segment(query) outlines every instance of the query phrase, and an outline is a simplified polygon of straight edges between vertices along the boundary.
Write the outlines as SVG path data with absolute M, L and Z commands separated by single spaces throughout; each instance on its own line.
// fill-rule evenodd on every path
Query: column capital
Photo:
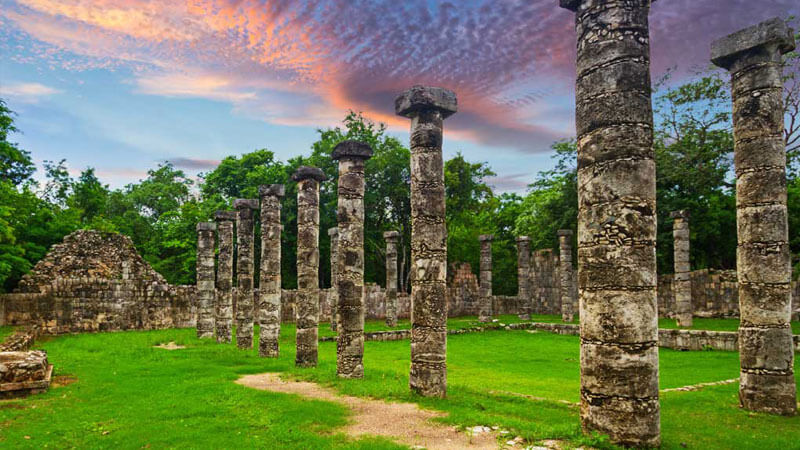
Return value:
M 528 236 L 517 236 L 516 238 L 516 242 L 519 243 L 526 243 L 530 242 L 531 238 Z
M 331 156 L 333 160 L 348 159 L 355 159 L 368 160 L 373 154 L 373 150 L 370 145 L 362 141 L 350 140 L 346 140 L 339 143 L 335 146 Z
M 228 221 L 235 221 L 237 217 L 235 211 L 229 211 L 219 210 L 215 212 L 214 217 L 215 221 L 219 222 Z
M 298 182 L 309 179 L 313 179 L 319 182 L 326 181 L 328 178 L 320 168 L 308 166 L 299 166 L 296 170 L 291 177 L 293 181 Z
M 690 214 L 689 210 L 678 210 L 670 212 L 670 218 L 675 219 L 688 219 L 690 218 Z
M 442 118 L 446 118 L 458 111 L 456 94 L 452 91 L 444 88 L 415 85 L 396 98 L 395 103 L 395 108 L 396 114 L 404 117 L 411 118 L 415 116 L 421 112 L 434 110 L 441 112 Z
M 332 237 L 337 237 L 338 235 L 338 227 L 328 228 L 328 235 Z
M 269 196 L 272 196 L 280 198 L 284 197 L 285 193 L 285 186 L 281 184 L 272 184 L 268 185 L 260 185 L 258 189 L 259 195 L 261 198 Z
M 235 199 L 233 204 L 234 208 L 238 210 L 245 209 L 250 209 L 255 210 L 259 209 L 258 199 Z
M 740 68 L 742 61 L 746 61 L 755 56 L 754 62 L 758 62 L 762 59 L 778 60 L 779 55 L 792 51 L 795 47 L 793 32 L 781 18 L 776 17 L 746 28 L 714 41 L 711 46 L 711 61 L 716 65 L 725 69 L 734 71 Z
M 213 222 L 199 222 L 196 226 L 196 231 L 200 232 L 201 231 L 215 231 L 216 229 L 216 224 Z
M 557 235 L 560 237 L 570 237 L 574 234 L 572 230 L 570 229 L 561 229 L 557 231 Z
M 570 10 L 576 13 L 581 4 L 582 0 L 559 0 L 559 7 Z M 650 0 L 650 3 L 657 1 L 655 0 Z M 642 1 L 648 1 L 646 0 L 639 0 Z
M 383 236 L 386 241 L 397 241 L 399 238 L 399 232 L 395 231 L 388 231 L 383 233 Z
M 494 236 L 492 235 L 480 235 L 479 237 L 479 241 L 484 242 L 489 241 L 487 242 L 491 242 L 494 238 Z

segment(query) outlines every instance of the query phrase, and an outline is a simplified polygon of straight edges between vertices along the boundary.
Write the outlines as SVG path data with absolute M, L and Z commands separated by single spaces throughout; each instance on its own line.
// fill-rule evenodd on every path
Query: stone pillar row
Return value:
M 730 71 L 733 108 L 734 157 L 736 180 L 737 230 L 737 269 L 740 311 L 739 345 L 740 359 L 739 397 L 741 406 L 747 410 L 779 414 L 794 415 L 797 409 L 794 356 L 790 323 L 791 309 L 791 255 L 788 240 L 786 169 L 786 154 L 784 138 L 782 55 L 796 48 L 792 31 L 781 18 L 774 18 L 717 40 L 712 44 L 711 59 L 714 64 Z
M 692 327 L 693 321 L 691 283 L 690 273 L 691 269 L 690 264 L 690 243 L 689 220 L 689 212 L 685 210 L 678 210 L 670 213 L 670 217 L 673 218 L 674 266 L 674 275 L 673 288 L 676 307 L 676 317 L 678 326 L 683 327 Z
M 214 268 L 215 234 L 216 225 L 212 222 L 202 222 L 197 224 L 196 229 L 198 235 L 196 264 L 197 268 L 196 278 L 198 303 L 196 325 L 197 337 L 202 339 L 213 338 L 214 330 L 215 273 Z

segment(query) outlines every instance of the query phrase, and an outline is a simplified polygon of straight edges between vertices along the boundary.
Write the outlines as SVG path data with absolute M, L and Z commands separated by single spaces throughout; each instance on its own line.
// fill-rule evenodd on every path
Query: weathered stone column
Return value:
M 677 325 L 681 327 L 691 327 L 693 322 L 692 295 L 691 289 L 690 266 L 690 246 L 689 213 L 686 209 L 670 212 L 670 217 L 674 219 L 673 224 L 674 256 L 674 276 L 673 289 L 676 306 L 676 313 Z
M 442 151 L 443 120 L 457 111 L 457 101 L 454 92 L 442 88 L 415 86 L 395 99 L 395 109 L 397 114 L 411 119 L 410 145 L 411 149 L 411 219 L 412 227 L 411 246 L 412 318 L 410 389 L 424 396 L 446 397 L 446 339 L 447 317 L 446 290 L 447 264 L 447 231 L 445 221 L 445 194 Z
M 303 367 L 316 367 L 318 358 L 319 277 L 319 183 L 328 179 L 320 168 L 301 166 L 292 174 L 292 179 L 297 182 L 297 228 L 297 272 L 298 286 L 296 297 L 296 366 Z
M 259 336 L 259 356 L 264 357 L 279 358 L 279 344 L 281 317 L 281 203 L 285 190 L 284 185 L 277 184 L 259 186 L 259 194 L 261 202 L 260 218 L 261 222 L 261 249 L 259 299 L 256 315 L 260 327 Z
M 712 62 L 732 73 L 732 86 L 737 216 L 737 268 L 740 310 L 739 346 L 741 370 L 739 394 L 741 406 L 747 410 L 789 415 L 796 414 L 796 386 L 793 367 L 794 357 L 790 324 L 791 306 L 791 265 L 787 218 L 786 156 L 784 140 L 783 94 L 781 55 L 795 48 L 793 33 L 781 18 L 774 18 L 715 41 L 712 45 Z
M 584 431 L 607 433 L 614 443 L 631 446 L 658 446 L 660 441 L 660 412 L 658 396 L 658 350 L 657 309 L 655 164 L 653 146 L 653 121 L 649 64 L 649 0 L 606 1 L 584 0 L 560 0 L 561 6 L 576 12 L 577 57 L 576 110 L 578 185 L 578 263 L 581 327 L 581 418 Z
M 222 343 L 230 343 L 232 339 L 233 319 L 233 293 L 234 223 L 236 219 L 236 213 L 231 211 L 216 211 L 215 216 L 219 242 L 219 250 L 217 270 L 217 281 L 216 316 L 215 322 L 217 342 Z
M 196 227 L 198 235 L 196 265 L 196 285 L 198 302 L 196 327 L 198 338 L 214 338 L 214 312 L 215 290 L 215 266 L 214 262 L 215 244 L 215 224 L 211 222 L 199 222 Z
M 363 362 L 364 342 L 364 227 L 365 161 L 372 156 L 372 148 L 364 142 L 346 140 L 337 144 L 332 153 L 332 158 L 339 161 L 338 200 L 337 216 L 338 226 L 338 261 L 337 265 L 338 311 L 340 321 L 337 342 L 337 375 L 343 378 L 363 378 L 364 374 Z
M 392 327 L 397 326 L 397 308 L 398 274 L 397 263 L 398 251 L 397 246 L 399 238 L 399 232 L 395 231 L 388 231 L 383 234 L 386 244 L 386 254 L 385 258 L 386 272 L 385 306 L 386 314 L 385 322 L 387 326 Z
M 529 236 L 520 236 L 516 238 L 518 257 L 518 285 L 517 302 L 520 309 L 519 318 L 523 320 L 529 320 L 533 311 L 530 276 L 531 269 L 530 264 L 531 261 L 530 240 Z
M 493 235 L 479 235 L 480 247 L 479 272 L 479 290 L 480 300 L 479 321 L 485 323 L 490 321 L 492 316 L 492 245 Z
M 331 303 L 331 309 L 330 326 L 332 331 L 337 331 L 338 313 L 338 232 L 338 228 L 331 228 L 327 231 L 330 238 L 330 260 L 331 282 L 330 294 L 329 298 Z
M 575 304 L 573 280 L 572 245 L 572 238 L 573 234 L 572 230 L 562 229 L 557 232 L 559 240 L 559 266 L 560 288 L 562 322 L 572 322 L 574 319 Z
M 236 199 L 233 206 L 237 211 L 237 222 L 236 226 L 237 236 L 237 279 L 236 302 L 236 334 L 237 348 L 248 349 L 253 347 L 254 284 L 253 280 L 254 268 L 253 264 L 254 244 L 254 215 L 253 211 L 258 209 L 258 199 Z

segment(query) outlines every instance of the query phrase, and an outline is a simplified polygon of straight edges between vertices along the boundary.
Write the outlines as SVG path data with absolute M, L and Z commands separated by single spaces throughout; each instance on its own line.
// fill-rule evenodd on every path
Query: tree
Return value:
M 12 186 L 20 185 L 29 180 L 35 169 L 29 152 L 19 148 L 17 144 L 8 141 L 9 134 L 20 131 L 14 126 L 13 113 L 7 106 L 4 100 L 0 98 L 0 181 L 10 182 Z
M 171 211 L 176 211 L 188 198 L 193 181 L 187 178 L 183 170 L 177 170 L 169 161 L 159 165 L 157 169 L 148 170 L 148 178 L 136 184 L 131 184 L 126 187 L 127 196 L 131 201 L 133 206 L 138 209 L 141 215 L 157 220 L 164 214 Z

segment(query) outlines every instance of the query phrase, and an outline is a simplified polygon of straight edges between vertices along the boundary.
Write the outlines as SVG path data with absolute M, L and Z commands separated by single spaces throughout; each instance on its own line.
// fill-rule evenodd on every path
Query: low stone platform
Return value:
M 18 351 L 8 352 L 0 352 L 0 399 L 16 398 L 46 391 L 49 387 L 52 375 L 53 366 L 48 363 L 46 351 L 36 350 L 25 352 Z

